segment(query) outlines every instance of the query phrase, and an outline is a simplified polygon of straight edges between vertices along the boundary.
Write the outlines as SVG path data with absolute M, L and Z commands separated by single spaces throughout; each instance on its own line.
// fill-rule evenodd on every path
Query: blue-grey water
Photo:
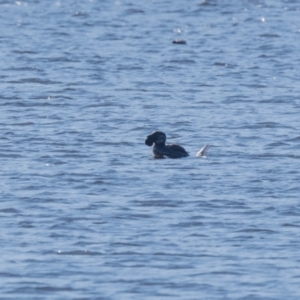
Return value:
M 105 1 L 45 0 L 17 1 L 0 0 L 0 158 L 0 202 L 1 242 L 0 289 L 1 299 L 247 299 L 300 299 L 300 136 L 299 127 L 300 105 L 300 2 L 291 0 L 243 0 L 141 1 L 133 0 Z M 144 144 L 145 137 L 155 130 L 165 131 L 169 141 L 182 144 L 191 156 L 181 159 L 153 159 L 151 149 Z M 198 150 L 206 143 L 213 145 L 206 158 L 195 157 Z M 172 44 L 173 40 L 185 40 L 187 44 Z

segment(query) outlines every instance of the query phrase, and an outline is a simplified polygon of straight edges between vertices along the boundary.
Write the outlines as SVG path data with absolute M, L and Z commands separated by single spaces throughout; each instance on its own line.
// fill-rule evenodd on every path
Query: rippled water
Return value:
M 118 1 L 0 1 L 0 60 L 0 133 L 1 179 L 0 183 L 1 247 L 1 299 L 299 299 L 300 260 L 299 256 L 300 238 L 299 164 L 300 64 L 300 3 L 296 1 L 225 1 Z M 183 159 L 153 159 L 150 148 L 144 144 L 145 136 L 157 129 L 166 132 L 170 141 L 181 143 L 192 155 Z M 212 145 L 207 158 L 198 158 L 194 155 L 206 142 Z M 173 44 L 172 40 L 185 40 L 187 44 Z

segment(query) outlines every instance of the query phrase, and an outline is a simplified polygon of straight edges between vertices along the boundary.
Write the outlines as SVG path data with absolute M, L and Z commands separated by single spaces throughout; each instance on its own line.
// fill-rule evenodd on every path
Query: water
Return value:
M 1 31 L 0 36 L 1 80 L 0 84 L 1 226 L 1 299 L 300 299 L 299 278 L 300 217 L 299 187 L 300 173 L 298 168 L 300 143 L 299 126 L 300 101 L 299 72 L 300 33 L 298 1 L 155 1 L 142 3 L 138 1 L 1 1 L 0 6 Z M 191 155 L 187 158 L 155 160 L 144 142 L 147 135 L 157 129 L 165 131 L 170 141 L 182 144 Z M 206 158 L 195 158 L 196 153 L 206 143 L 213 145 Z M 172 44 L 177 39 L 186 40 L 186 45 Z

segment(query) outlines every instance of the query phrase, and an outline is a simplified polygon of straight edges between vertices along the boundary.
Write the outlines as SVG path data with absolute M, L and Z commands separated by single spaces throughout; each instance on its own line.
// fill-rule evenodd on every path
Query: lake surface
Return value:
M 300 299 L 300 169 L 300 136 L 299 127 L 300 105 L 300 1 L 227 0 L 155 1 L 41 1 L 14 1 L 0 0 L 0 125 L 0 196 L 1 244 L 0 291 L 2 299 L 245 299 Z M 191 156 L 181 159 L 153 159 L 151 149 L 144 144 L 145 137 L 155 130 L 165 131 L 169 141 L 182 144 Z M 197 151 L 206 143 L 212 145 L 206 158 L 195 157 Z M 187 44 L 173 44 L 173 40 L 184 40 Z

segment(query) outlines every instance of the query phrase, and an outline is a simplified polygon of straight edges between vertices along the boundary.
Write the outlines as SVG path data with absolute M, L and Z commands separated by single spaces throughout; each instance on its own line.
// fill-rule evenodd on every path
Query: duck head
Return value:
M 149 146 L 151 146 L 155 143 L 156 144 L 165 144 L 166 140 L 166 134 L 160 131 L 154 131 L 152 134 L 148 135 L 146 141 L 145 139 L 145 144 Z

